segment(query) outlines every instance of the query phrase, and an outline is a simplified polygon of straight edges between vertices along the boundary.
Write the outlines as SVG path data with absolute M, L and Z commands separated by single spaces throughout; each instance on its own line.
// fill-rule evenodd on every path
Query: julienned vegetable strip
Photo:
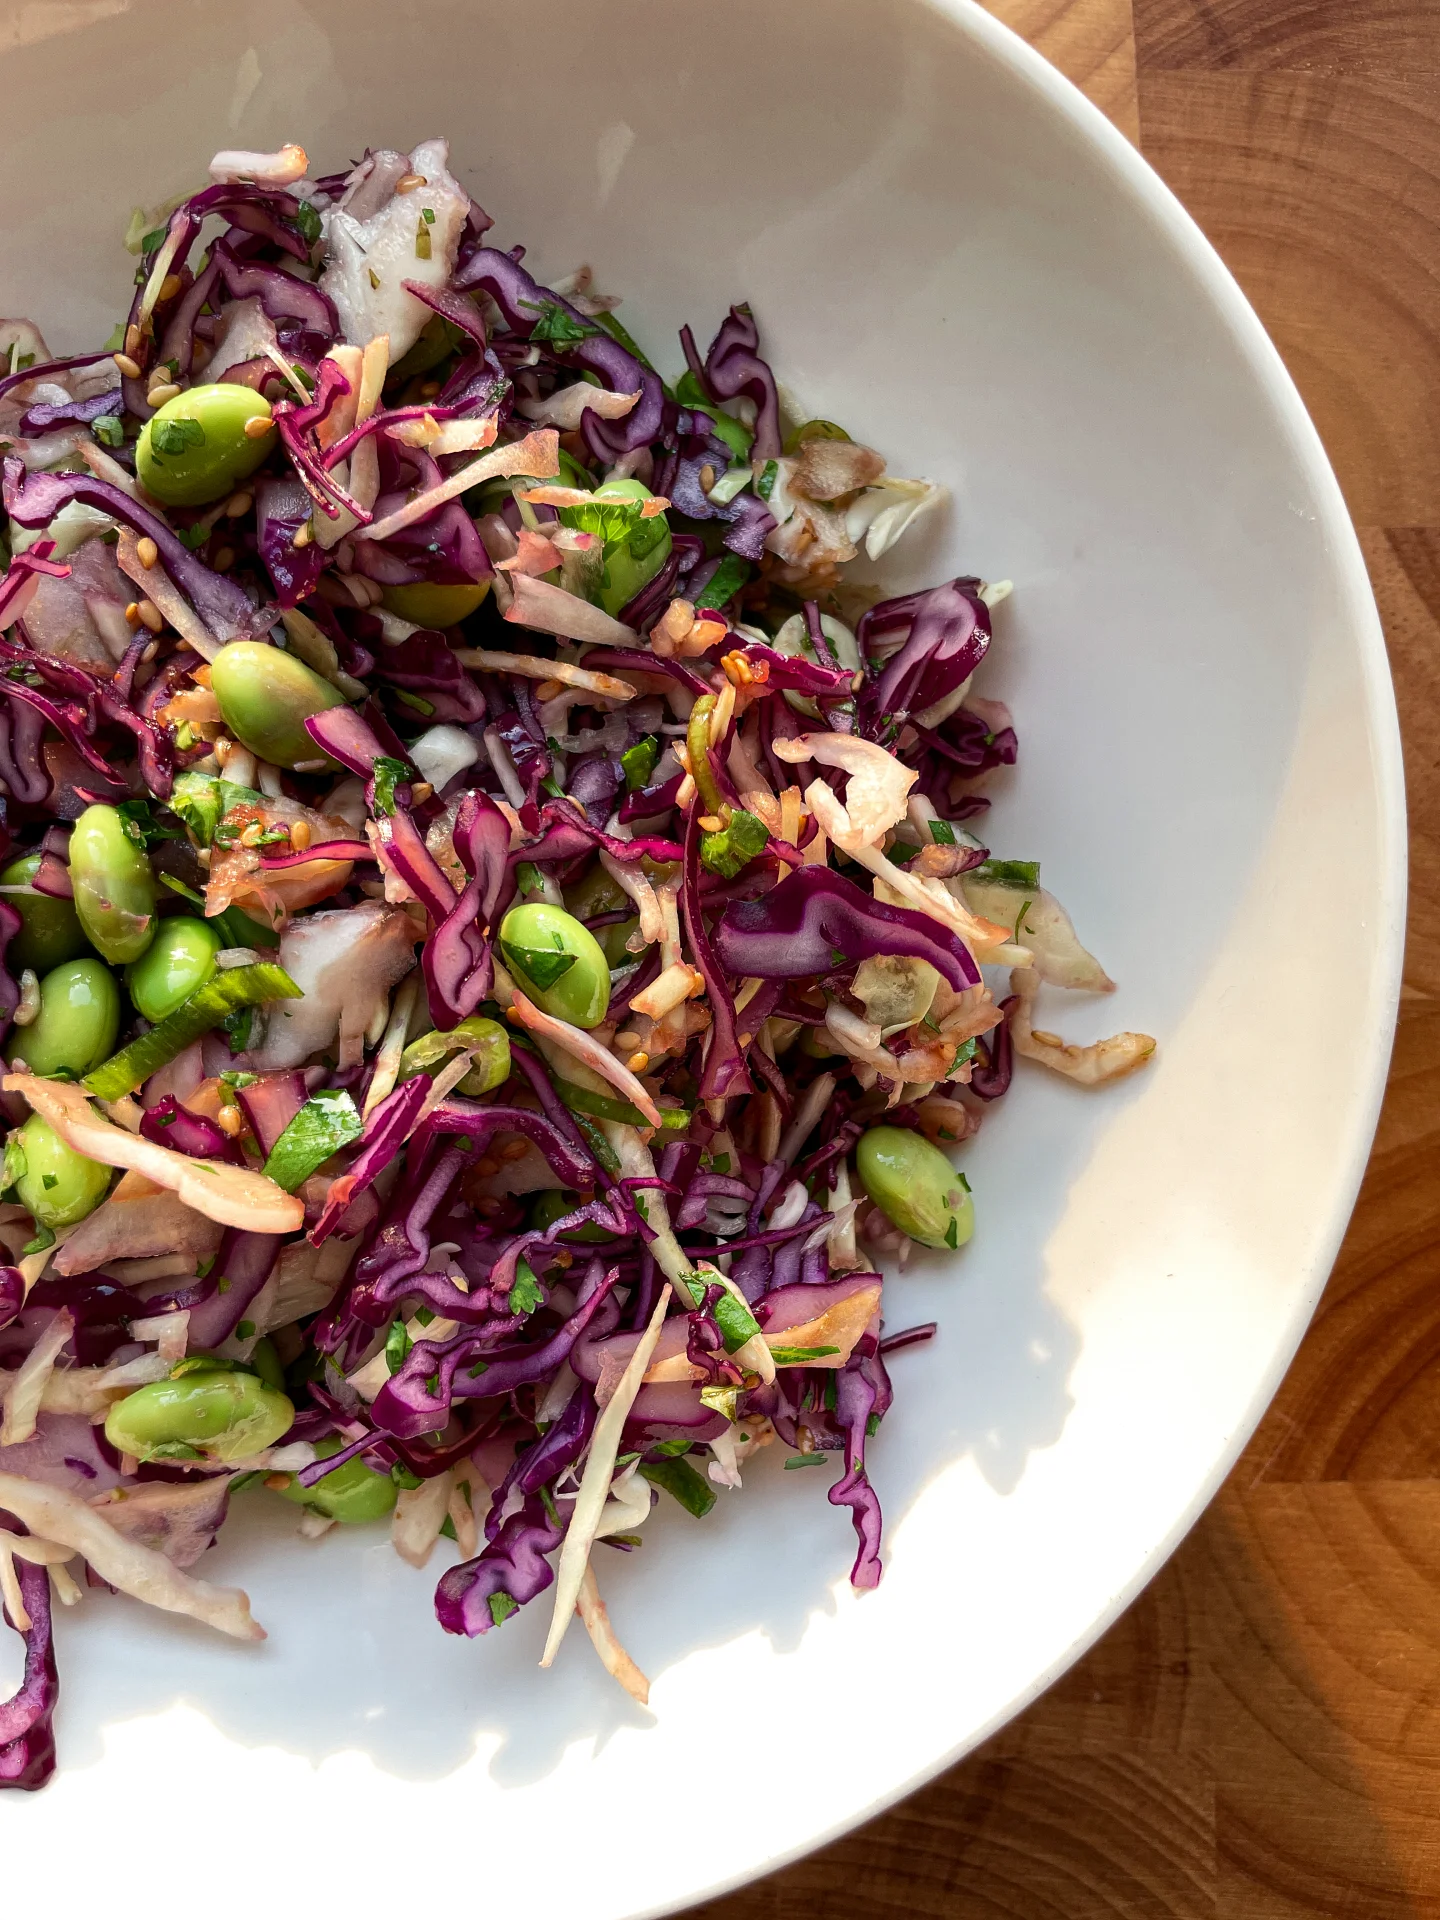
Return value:
M 197 1039 L 237 1011 L 280 1000 L 301 998 L 302 990 L 276 963 L 262 962 L 221 972 L 191 994 L 179 1009 L 82 1078 L 86 1091 L 98 1098 L 114 1101 L 133 1091 Z
M 887 599 L 872 570 L 942 494 L 829 420 L 788 418 L 748 305 L 648 356 L 581 271 L 564 292 L 541 284 L 453 174 L 443 139 L 392 155 L 352 133 L 360 164 L 329 175 L 300 148 L 215 155 L 209 186 L 128 236 L 128 312 L 106 350 L 60 360 L 19 320 L 1 378 L 0 778 L 8 848 L 0 879 L 0 1026 L 10 1111 L 0 1192 L 16 1219 L 0 1286 L 0 1435 L 25 1462 L 0 1499 L 30 1531 L 0 1555 L 0 1587 L 26 1648 L 21 1692 L 0 1711 L 0 1786 L 38 1787 L 54 1769 L 51 1591 L 103 1608 L 102 1584 L 248 1635 L 246 1600 L 186 1574 L 240 1498 L 289 1500 L 306 1532 L 385 1521 L 409 1565 L 434 1564 L 439 1627 L 486 1634 L 554 1588 L 547 1663 L 577 1611 L 607 1672 L 643 1702 L 649 1686 L 604 1605 L 593 1545 L 638 1546 L 655 1502 L 673 1499 L 698 1520 L 757 1471 L 810 1467 L 854 1527 L 853 1585 L 883 1577 L 880 1429 L 893 1397 L 885 1357 L 919 1334 L 884 1332 L 886 1263 L 966 1257 L 978 1209 L 955 1159 L 1024 1058 L 1091 1085 L 1134 1069 L 1154 1051 L 1145 1035 L 1066 1045 L 1040 989 L 1114 990 L 1025 847 L 990 849 L 984 783 L 1018 756 L 1010 714 L 980 691 L 1004 584 L 964 575 Z M 79 1280 L 113 1280 L 101 1312 Z

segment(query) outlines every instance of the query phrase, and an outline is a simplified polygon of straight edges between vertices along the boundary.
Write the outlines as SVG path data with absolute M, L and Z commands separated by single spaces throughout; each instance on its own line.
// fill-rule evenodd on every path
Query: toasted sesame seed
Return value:
M 501 1164 L 489 1155 L 484 1155 L 476 1162 L 476 1171 L 483 1177 L 489 1176 L 499 1172 Z
M 414 172 L 409 172 L 401 177 L 397 183 L 394 190 L 396 194 L 407 194 L 427 184 L 425 176 Z
M 114 361 L 122 376 L 131 379 L 139 379 L 142 370 L 136 361 L 127 353 L 116 352 L 113 356 Z
M 713 465 L 706 463 L 701 467 L 699 474 L 699 480 L 702 491 L 708 496 L 716 483 L 716 474 Z
M 154 633 L 159 633 L 164 625 L 164 619 L 158 607 L 148 598 L 138 602 L 138 619 Z
M 147 394 L 147 403 L 157 409 L 179 395 L 182 390 L 178 383 L 170 381 L 151 387 Z
M 626 1030 L 615 1035 L 615 1045 L 620 1049 L 633 1051 L 639 1047 L 640 1034 Z
M 233 1138 L 238 1137 L 245 1129 L 245 1119 L 238 1106 L 226 1104 L 218 1109 L 217 1122 L 223 1132 Z
M 542 703 L 547 702 L 557 697 L 563 689 L 563 683 L 553 679 L 546 679 L 537 684 L 534 697 Z
M 650 1057 L 647 1051 L 640 1050 L 633 1053 L 625 1063 L 629 1071 L 638 1074 L 646 1070 L 650 1063 Z
M 241 490 L 231 496 L 224 507 L 224 517 L 239 518 L 249 513 L 254 503 L 253 493 Z
M 140 614 L 138 602 L 130 602 L 125 609 L 125 618 L 132 629 L 137 628 L 140 623 Z
M 158 655 L 159 648 L 158 641 L 152 640 L 144 648 L 140 657 L 142 664 L 147 664 Z
M 525 1140 L 515 1140 L 507 1143 L 500 1151 L 500 1159 L 505 1162 L 513 1162 L 525 1156 L 529 1149 L 529 1143 Z
M 268 415 L 253 416 L 245 422 L 243 431 L 245 438 L 256 439 L 262 438 L 272 431 L 272 421 Z
M 223 767 L 233 749 L 234 743 L 228 736 L 221 735 L 212 743 L 212 751 L 218 764 Z
M 302 549 L 310 544 L 312 536 L 309 523 L 305 522 L 299 527 L 293 537 L 292 545 L 297 549 Z
M 419 804 L 429 799 L 434 791 L 433 787 L 430 782 L 421 781 L 411 783 L 411 792 L 412 802 Z
M 743 1032 L 738 1035 L 737 1043 L 742 1048 L 748 1047 L 752 1042 L 754 1037 L 752 1033 L 748 1032 Z
M 167 301 L 173 299 L 180 293 L 183 283 L 179 275 L 172 273 L 166 276 L 161 285 L 158 298 L 162 301 Z
M 243 828 L 239 837 L 242 847 L 253 848 L 257 846 L 265 830 L 258 821 L 252 821 Z
M 136 543 L 136 556 L 143 568 L 148 571 L 156 566 L 159 556 L 158 546 L 154 540 L 148 536 L 144 536 Z
M 717 815 L 705 815 L 700 817 L 698 825 L 705 831 L 712 832 L 721 830 L 723 823 Z
M 124 350 L 127 356 L 135 356 L 140 350 L 143 339 L 140 329 L 136 324 L 132 323 L 127 326 L 124 338 Z
M 213 556 L 212 564 L 216 571 L 227 572 L 234 564 L 237 556 L 232 548 L 227 546 L 219 549 Z
M 193 344 L 191 352 L 190 371 L 195 372 L 202 370 L 209 362 L 213 356 L 213 350 L 208 343 L 197 339 Z
M 263 1484 L 269 1489 L 277 1492 L 286 1490 L 291 1485 L 291 1476 L 286 1473 L 276 1473 L 266 1474 Z
M 290 844 L 295 851 L 304 851 L 312 844 L 312 828 L 306 820 L 299 820 L 290 825 Z

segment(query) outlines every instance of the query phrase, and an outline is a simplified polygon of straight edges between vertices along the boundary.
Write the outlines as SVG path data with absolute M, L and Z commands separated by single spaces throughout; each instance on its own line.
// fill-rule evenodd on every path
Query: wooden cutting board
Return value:
M 1359 530 L 1386 629 L 1404 733 L 1411 823 L 1411 915 L 1401 1016 L 1386 1105 L 1360 1203 L 1321 1310 L 1277 1399 L 1221 1494 L 1166 1569 L 1092 1653 L 988 1746 L 888 1816 L 755 1887 L 697 1910 L 714 1920 L 1440 1920 L 1440 352 L 1440 0 L 996 0 L 993 9 L 1088 92 L 1137 143 L 1220 249 L 1284 355 L 1323 436 Z

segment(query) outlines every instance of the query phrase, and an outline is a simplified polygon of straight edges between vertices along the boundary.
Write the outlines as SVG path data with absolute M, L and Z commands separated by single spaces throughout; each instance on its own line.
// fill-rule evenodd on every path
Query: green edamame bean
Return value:
M 511 1067 L 510 1043 L 506 1030 L 493 1020 L 477 1015 L 462 1020 L 452 1030 L 431 1032 L 420 1036 L 406 1047 L 402 1056 L 398 1079 L 403 1082 L 423 1070 L 433 1073 L 451 1056 L 465 1047 L 474 1046 L 471 1068 L 458 1084 L 458 1092 L 475 1095 L 495 1090 L 509 1078 Z
M 597 863 L 590 872 L 564 893 L 566 909 L 582 922 L 600 914 L 630 908 L 629 898 L 604 868 Z M 638 916 L 633 916 L 594 931 L 594 935 L 611 969 L 621 966 L 635 958 L 626 945 L 629 936 L 639 928 Z
M 856 1151 L 858 1170 L 867 1195 L 901 1231 L 921 1244 L 937 1248 L 955 1248 L 967 1242 L 974 1232 L 974 1208 L 969 1190 L 944 1154 L 919 1134 L 892 1125 L 872 1128 L 860 1138 Z
M 221 500 L 263 463 L 275 444 L 270 403 L 249 387 L 221 382 L 193 387 L 164 403 L 144 426 L 136 445 L 136 474 L 144 486 L 166 505 L 197 506 Z M 268 430 L 251 438 L 246 430 L 249 421 L 264 421 Z
M 127 969 L 126 983 L 134 1008 L 153 1025 L 177 1009 L 215 971 L 215 956 L 221 945 L 219 933 L 211 923 L 188 916 L 177 916 L 160 921 L 154 940 L 144 955 Z
M 398 1491 L 393 1479 L 370 1468 L 361 1457 L 354 1457 L 309 1487 L 302 1486 L 292 1475 L 289 1486 L 279 1490 L 284 1498 L 312 1509 L 342 1524 L 361 1524 L 383 1518 L 394 1508 Z M 339 1451 L 343 1444 L 337 1436 L 332 1436 L 315 1444 L 317 1457 L 323 1459 Z
M 255 1343 L 250 1356 L 250 1364 L 264 1383 L 278 1391 L 284 1391 L 285 1384 L 284 1369 L 273 1341 L 267 1336 L 263 1336 Z
M 119 990 L 112 974 L 97 958 L 69 960 L 47 973 L 39 983 L 40 1009 L 34 1022 L 13 1031 L 9 1057 L 23 1060 L 31 1071 L 42 1076 L 66 1073 L 78 1078 L 109 1057 L 115 1049 L 121 1011 Z
M 292 768 L 299 762 L 324 759 L 323 751 L 304 729 L 305 719 L 345 703 L 342 693 L 294 655 L 263 642 L 235 641 L 221 648 L 211 664 L 211 683 L 228 729 L 252 752 L 278 766 Z
M 290 1400 L 250 1372 L 202 1368 L 140 1388 L 111 1406 L 104 1428 L 112 1446 L 141 1460 L 204 1457 L 223 1462 L 246 1458 L 277 1442 L 294 1421 L 294 1409 Z
M 544 1231 L 555 1221 L 574 1211 L 582 1202 L 576 1193 L 556 1188 L 543 1190 L 537 1194 L 531 1208 L 530 1226 L 536 1231 Z M 612 1240 L 615 1236 L 593 1222 L 586 1222 L 581 1227 L 567 1231 L 559 1237 L 566 1242 L 596 1243 Z
M 91 943 L 105 959 L 117 965 L 134 961 L 148 948 L 154 935 L 156 886 L 150 863 L 142 846 L 131 837 L 116 807 L 96 804 L 88 807 L 75 823 L 70 844 L 70 868 L 76 912 Z
M 489 579 L 475 584 L 437 584 L 426 582 L 385 587 L 382 591 L 382 603 L 386 609 L 401 618 L 424 628 L 443 629 L 459 623 L 479 607 L 491 589 Z
M 502 955 L 522 991 L 548 1014 L 585 1029 L 596 1027 L 604 1017 L 610 996 L 610 977 L 605 955 L 590 931 L 568 912 L 538 901 L 512 908 L 501 923 L 500 936 Z
M 72 901 L 41 894 L 11 894 L 0 895 L 18 910 L 22 923 L 6 949 L 7 963 L 14 974 L 27 969 L 42 975 L 63 961 L 85 954 L 90 948 Z M 0 873 L 0 887 L 29 886 L 43 858 L 36 852 L 13 862 Z
M 54 1229 L 74 1224 L 89 1215 L 107 1195 L 112 1170 L 75 1151 L 63 1141 L 40 1115 L 32 1115 L 18 1131 L 17 1140 L 25 1158 L 25 1172 L 14 1182 L 21 1204 L 29 1210 L 38 1226 Z

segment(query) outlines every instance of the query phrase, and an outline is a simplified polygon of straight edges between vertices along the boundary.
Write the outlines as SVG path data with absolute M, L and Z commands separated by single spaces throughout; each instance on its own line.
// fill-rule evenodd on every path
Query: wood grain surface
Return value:
M 1087 1658 L 991 1743 L 889 1815 L 765 1882 L 697 1910 L 707 1920 L 1312 1920 L 1440 1920 L 1440 35 L 1438 0 L 996 0 L 992 9 L 1065 71 L 1137 142 L 1218 246 L 1283 353 L 1325 440 L 1361 535 L 1387 635 L 1405 739 L 1412 850 L 1411 909 L 1402 1010 L 1386 1104 L 1360 1203 L 1318 1316 L 1275 1403 L 1219 1497 L 1162 1574 Z

